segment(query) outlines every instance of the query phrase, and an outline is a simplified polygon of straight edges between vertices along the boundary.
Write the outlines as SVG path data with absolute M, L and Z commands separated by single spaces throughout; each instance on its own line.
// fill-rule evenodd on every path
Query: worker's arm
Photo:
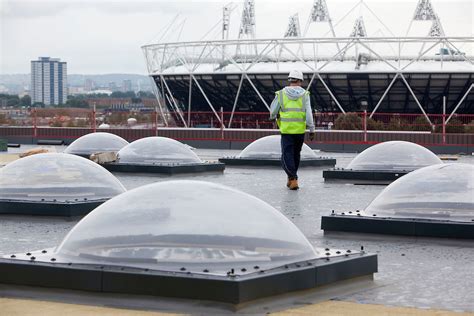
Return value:
M 315 131 L 315 127 L 313 117 L 313 113 L 311 107 L 310 98 L 309 94 L 306 94 L 303 98 L 303 105 L 305 109 L 306 117 L 306 124 L 309 129 L 310 133 L 314 133 Z
M 270 111 L 270 120 L 272 120 L 276 119 L 278 114 L 280 110 L 280 104 L 279 100 L 277 96 L 275 96 L 275 97 L 271 104 Z

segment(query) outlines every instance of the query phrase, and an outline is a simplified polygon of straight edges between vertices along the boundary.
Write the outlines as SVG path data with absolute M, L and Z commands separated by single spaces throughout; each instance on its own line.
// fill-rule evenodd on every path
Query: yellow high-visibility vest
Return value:
M 303 97 L 309 96 L 309 92 L 307 90 L 304 95 L 299 98 L 295 100 L 290 100 L 283 90 L 281 90 L 276 92 L 277 97 L 280 105 L 280 109 L 279 114 L 280 117 L 277 121 L 281 134 L 304 134 L 306 130 L 306 115 L 305 110 L 303 107 Z

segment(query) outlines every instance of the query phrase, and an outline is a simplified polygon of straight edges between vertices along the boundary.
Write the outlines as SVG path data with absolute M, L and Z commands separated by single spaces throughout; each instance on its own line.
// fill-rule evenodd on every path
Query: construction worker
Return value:
M 309 93 L 301 86 L 303 82 L 303 73 L 298 70 L 292 70 L 288 77 L 289 85 L 283 89 L 276 92 L 276 96 L 271 105 L 270 116 L 271 120 L 277 119 L 277 123 L 279 127 L 281 135 L 281 148 L 282 154 L 281 158 L 282 166 L 288 177 L 287 186 L 290 190 L 296 190 L 299 188 L 298 183 L 298 177 L 297 173 L 300 161 L 300 154 L 305 138 L 306 128 L 308 125 L 309 131 L 309 139 L 313 141 L 315 133 L 315 129 L 311 107 Z

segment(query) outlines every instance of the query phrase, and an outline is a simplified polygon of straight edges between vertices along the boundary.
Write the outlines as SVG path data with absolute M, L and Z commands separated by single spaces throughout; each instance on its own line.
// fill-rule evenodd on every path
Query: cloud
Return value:
M 3 18 L 36 18 L 61 14 L 68 10 L 76 10 L 93 9 L 98 11 L 103 14 L 117 14 L 122 15 L 154 12 L 165 14 L 172 14 L 181 13 L 186 14 L 206 10 L 202 3 L 224 3 L 221 1 L 198 1 L 180 0 L 176 1 L 160 0 L 150 1 L 152 0 L 127 1 L 105 0 L 81 0 L 83 1 L 74 0 L 0 0 L 0 13 Z
M 159 42 L 192 41 L 200 40 L 214 25 L 215 27 L 206 39 L 220 39 L 222 6 L 232 0 L 201 1 L 183 0 L 131 0 L 127 2 L 123 0 L 114 1 L 104 0 L 0 0 L 0 73 L 28 73 L 31 60 L 41 56 L 59 57 L 66 61 L 71 72 L 80 73 L 125 72 L 144 72 L 144 59 L 140 49 L 142 45 Z M 264 38 L 282 37 L 286 28 L 289 16 L 298 12 L 303 29 L 310 13 L 312 0 L 256 0 L 257 37 Z M 453 36 L 470 36 L 473 29 L 473 0 L 431 0 L 441 18 L 446 34 Z M 365 0 L 367 4 L 397 36 L 404 36 L 411 19 L 417 0 Z M 327 0 L 331 17 L 335 25 L 359 0 Z M 239 5 L 231 15 L 231 39 L 237 38 L 240 22 L 240 17 L 243 0 L 233 0 Z M 337 36 L 345 36 L 350 33 L 355 19 L 361 11 L 355 10 L 356 16 L 350 15 L 342 22 L 335 27 Z M 380 29 L 385 30 L 371 15 L 363 10 L 367 31 L 371 36 Z M 307 36 L 320 37 L 329 31 L 329 26 L 324 23 L 313 23 Z M 412 29 L 422 36 L 426 34 L 429 23 L 414 22 Z M 473 45 L 467 45 L 461 48 L 470 56 L 474 51 Z M 167 36 L 162 37 L 162 32 L 170 26 Z M 181 34 L 181 22 L 186 21 Z

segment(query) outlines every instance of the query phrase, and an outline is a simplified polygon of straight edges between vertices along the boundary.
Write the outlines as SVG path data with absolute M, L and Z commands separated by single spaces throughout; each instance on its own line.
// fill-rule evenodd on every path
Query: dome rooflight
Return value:
M 92 154 L 100 152 L 117 152 L 128 144 L 126 140 L 114 134 L 103 132 L 97 132 L 93 133 L 87 134 L 77 139 L 73 142 L 65 149 L 65 153 L 73 154 L 89 158 L 88 157 Z
M 314 249 L 307 239 L 295 225 L 272 206 L 250 195 L 224 186 L 206 182 L 181 180 L 156 183 L 129 191 L 103 204 L 80 221 L 69 233 L 58 247 L 51 251 L 39 251 L 10 255 L 0 259 L 0 283 L 62 288 L 100 292 L 112 292 L 167 296 L 218 301 L 237 304 L 262 297 L 311 288 L 346 279 L 373 274 L 377 269 L 377 256 L 363 252 L 331 249 Z
M 463 238 L 474 239 L 474 166 L 469 164 L 454 163 L 429 166 L 419 169 L 395 181 L 382 191 L 370 204 L 365 210 L 337 213 L 323 217 L 322 226 L 323 230 L 335 230 L 389 234 L 438 237 Z
M 257 139 L 246 147 L 237 157 L 226 157 L 218 160 L 230 165 L 243 165 L 266 166 L 281 166 L 281 135 L 272 135 Z M 308 145 L 303 144 L 301 152 L 301 158 L 300 167 L 311 166 L 320 166 L 324 165 L 333 166 L 337 163 L 335 159 L 323 157 L 318 157 Z
M 172 139 L 164 137 L 147 137 L 135 141 L 122 148 L 118 153 L 116 162 L 108 163 L 102 165 L 110 171 L 121 172 L 127 172 L 164 173 L 168 174 L 218 171 L 222 172 L 226 168 L 224 164 L 220 163 L 204 162 L 191 150 L 189 146 Z
M 61 153 L 44 153 L 30 156 L 13 161 L 0 170 L 0 200 L 3 205 L 0 209 L 0 213 L 12 213 L 46 215 L 80 215 L 78 214 L 70 214 L 72 208 L 82 214 L 87 213 L 98 205 L 111 198 L 126 191 L 118 179 L 105 169 L 89 160 L 77 156 Z
M 441 164 L 442 160 L 436 156 L 433 152 L 424 147 L 414 143 L 403 141 L 388 141 L 371 146 L 362 152 L 353 159 L 345 169 L 326 170 L 322 173 L 325 180 L 334 180 L 348 182 L 353 182 L 359 184 L 387 184 L 412 171 L 421 168 L 432 165 Z

